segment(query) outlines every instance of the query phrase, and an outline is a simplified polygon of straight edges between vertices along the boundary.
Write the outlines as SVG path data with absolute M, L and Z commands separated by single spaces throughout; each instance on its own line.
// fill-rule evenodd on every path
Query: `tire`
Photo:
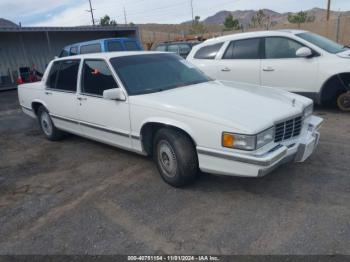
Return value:
M 198 173 L 198 159 L 196 150 L 190 138 L 181 132 L 174 129 L 166 128 L 161 128 L 156 134 L 154 138 L 153 149 L 153 156 L 159 172 L 163 180 L 170 185 L 174 187 L 182 187 L 192 183 L 195 179 Z
M 346 92 L 344 93 L 339 95 L 337 99 L 337 105 L 339 109 L 345 112 L 350 112 L 350 92 Z
M 37 114 L 40 127 L 43 133 L 46 137 L 47 139 L 52 141 L 56 141 L 60 140 L 63 136 L 63 132 L 56 128 L 53 123 L 51 118 L 46 108 L 42 106 L 40 106 Z

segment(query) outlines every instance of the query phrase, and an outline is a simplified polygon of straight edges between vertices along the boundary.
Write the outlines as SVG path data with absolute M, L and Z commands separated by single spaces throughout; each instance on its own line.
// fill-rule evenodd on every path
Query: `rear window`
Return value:
M 137 44 L 136 42 L 132 41 L 125 41 L 124 44 L 126 48 L 126 50 L 131 51 L 135 51 L 140 50 L 140 49 Z
M 55 89 L 56 87 L 56 82 L 58 74 L 60 64 L 59 60 L 58 62 L 54 62 L 52 66 L 51 67 L 50 71 L 46 85 L 47 85 L 47 88 Z
M 124 50 L 121 43 L 117 41 L 112 41 L 114 42 L 108 42 L 107 47 L 108 45 L 108 51 L 112 52 L 117 51 L 122 51 Z
M 74 92 L 76 91 L 77 82 L 77 78 L 79 67 L 80 60 L 63 60 L 65 61 L 60 61 L 54 62 L 54 63 L 50 71 L 47 86 L 49 88 L 63 91 Z
M 191 46 L 187 44 L 173 44 L 168 46 L 168 50 L 169 52 L 173 52 L 181 54 L 188 54 L 191 50 Z
M 91 45 L 87 45 L 81 46 L 80 50 L 80 54 L 98 53 L 102 52 L 101 51 L 101 45 L 99 44 L 89 44 Z
M 254 39 L 248 39 L 235 41 L 231 42 L 226 51 L 224 55 L 223 59 L 260 59 L 260 51 L 259 53 L 260 45 L 260 41 L 259 37 Z
M 212 45 L 206 46 L 205 46 L 199 49 L 194 56 L 194 58 L 199 59 L 215 59 L 215 58 L 217 54 L 221 48 L 223 44 L 224 43 L 220 43 Z
M 78 53 L 78 49 L 75 45 L 74 47 L 71 47 L 70 50 L 70 55 L 77 55 Z
M 79 60 L 66 60 L 61 62 L 60 68 L 55 89 L 71 92 L 76 92 L 77 82 L 77 78 L 79 67 Z
M 158 51 L 166 51 L 167 47 L 166 49 L 166 45 L 159 45 L 153 50 Z
M 64 57 L 69 56 L 69 51 L 65 49 L 63 49 L 60 54 L 59 57 Z

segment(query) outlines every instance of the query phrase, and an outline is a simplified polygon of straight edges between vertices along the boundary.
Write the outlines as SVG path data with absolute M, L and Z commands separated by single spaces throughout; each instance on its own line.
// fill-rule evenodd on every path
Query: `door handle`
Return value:
M 48 95 L 52 95 L 52 93 L 47 91 L 45 91 L 45 94 Z
M 263 70 L 265 72 L 271 72 L 275 71 L 275 69 L 271 67 L 264 67 Z
M 76 98 L 81 101 L 86 101 L 87 99 L 88 98 L 78 97 Z
M 224 68 L 220 70 L 223 72 L 227 72 L 231 71 L 231 69 L 227 67 Z

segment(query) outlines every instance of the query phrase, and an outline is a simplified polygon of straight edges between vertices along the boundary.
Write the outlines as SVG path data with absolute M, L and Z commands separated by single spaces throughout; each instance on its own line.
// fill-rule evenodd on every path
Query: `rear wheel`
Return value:
M 343 111 L 348 112 L 350 111 L 350 91 L 347 92 L 342 94 L 338 96 L 337 101 L 337 105 L 339 109 Z
M 46 138 L 52 141 L 57 141 L 61 139 L 63 135 L 63 132 L 56 128 L 53 123 L 49 114 L 45 107 L 41 106 L 40 106 L 37 113 L 40 127 Z
M 165 182 L 175 187 L 180 187 L 192 183 L 196 177 L 198 172 L 198 160 L 195 148 L 190 138 L 181 132 L 170 128 L 161 128 L 156 134 L 154 139 L 153 154 L 157 167 L 161 176 Z

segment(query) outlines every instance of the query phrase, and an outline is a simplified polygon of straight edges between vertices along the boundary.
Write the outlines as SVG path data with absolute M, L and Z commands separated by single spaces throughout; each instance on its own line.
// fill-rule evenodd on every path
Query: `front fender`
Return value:
M 188 134 L 193 140 L 195 143 L 196 144 L 197 144 L 195 132 L 189 125 L 183 122 L 169 118 L 163 117 L 151 117 L 146 119 L 145 119 L 142 123 L 139 131 L 141 136 L 141 134 L 142 128 L 147 124 L 151 123 L 160 124 L 168 126 L 175 127 L 182 130 Z

